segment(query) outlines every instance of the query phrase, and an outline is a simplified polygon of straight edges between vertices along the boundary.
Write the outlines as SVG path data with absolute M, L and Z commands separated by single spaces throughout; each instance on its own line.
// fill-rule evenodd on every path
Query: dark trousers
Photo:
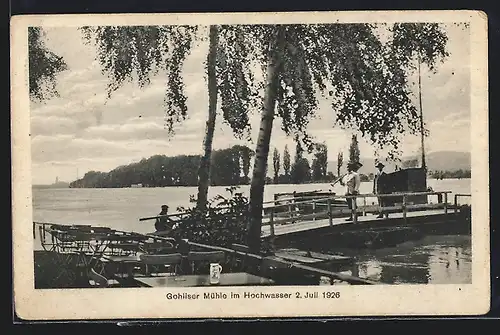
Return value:
M 388 217 L 388 213 L 381 209 L 386 206 L 387 206 L 387 202 L 386 198 L 381 197 L 377 197 L 378 199 L 378 203 L 380 208 L 379 211 L 379 215 L 383 215 L 383 214 L 387 217 Z

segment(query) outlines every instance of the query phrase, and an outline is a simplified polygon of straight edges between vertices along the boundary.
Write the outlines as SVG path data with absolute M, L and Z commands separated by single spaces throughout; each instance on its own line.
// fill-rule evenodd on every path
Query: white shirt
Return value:
M 359 192 L 360 181 L 360 177 L 358 173 L 356 172 L 349 172 L 343 179 L 343 183 L 345 184 L 346 188 L 346 193 L 348 194 L 352 194 L 355 192 Z

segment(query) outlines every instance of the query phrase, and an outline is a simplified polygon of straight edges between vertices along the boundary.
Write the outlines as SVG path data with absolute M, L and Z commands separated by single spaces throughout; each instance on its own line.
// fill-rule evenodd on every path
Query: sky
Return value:
M 204 66 L 207 50 L 206 43 L 193 49 L 185 64 L 183 71 L 189 118 L 177 126 L 175 136 L 169 136 L 163 126 L 163 107 L 165 75 L 161 74 L 154 78 L 148 87 L 140 89 L 133 84 L 128 84 L 116 91 L 111 99 L 106 99 L 107 77 L 103 74 L 95 58 L 96 54 L 93 46 L 84 44 L 80 32 L 75 28 L 46 28 L 46 46 L 64 58 L 69 69 L 58 75 L 57 86 L 60 96 L 41 103 L 31 103 L 32 184 L 51 184 L 57 178 L 61 181 L 72 181 L 90 171 L 109 171 L 120 165 L 129 164 L 157 154 L 172 156 L 182 154 L 201 154 L 208 103 L 208 98 Z M 457 151 L 470 152 L 470 66 L 469 29 L 447 25 L 446 30 L 449 39 L 447 49 L 450 55 L 438 68 L 438 72 L 434 74 L 422 68 L 422 102 L 425 121 L 430 132 L 425 141 L 426 152 L 445 151 Z M 347 155 L 352 132 L 333 127 L 334 114 L 328 101 L 320 101 L 317 117 L 310 122 L 308 130 L 317 141 L 324 142 L 328 146 L 329 160 L 335 160 L 337 153 L 341 151 Z M 213 145 L 214 149 L 226 148 L 236 144 L 242 144 L 254 149 L 258 134 L 259 116 L 256 112 L 251 117 L 252 132 L 250 142 L 235 139 L 229 127 L 218 118 Z M 286 144 L 293 156 L 295 147 L 293 139 L 287 137 L 281 129 L 281 122 L 276 118 L 271 141 L 271 153 L 275 147 L 282 153 Z M 420 149 L 420 136 L 406 135 L 402 142 L 403 155 L 416 155 Z M 374 157 L 374 148 L 358 136 L 361 157 Z M 415 83 L 418 77 L 411 76 Z

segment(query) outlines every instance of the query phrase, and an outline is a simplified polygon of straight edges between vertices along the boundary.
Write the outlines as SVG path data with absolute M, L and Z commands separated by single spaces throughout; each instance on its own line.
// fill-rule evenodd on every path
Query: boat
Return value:
M 420 192 L 425 192 L 429 191 L 427 184 L 427 173 L 425 167 L 419 167 L 415 168 L 407 168 L 385 174 L 385 193 Z M 412 195 L 408 196 L 406 200 L 407 204 L 428 204 L 428 195 Z M 387 198 L 386 202 L 389 207 L 403 202 L 403 198 L 395 196 L 396 197 Z

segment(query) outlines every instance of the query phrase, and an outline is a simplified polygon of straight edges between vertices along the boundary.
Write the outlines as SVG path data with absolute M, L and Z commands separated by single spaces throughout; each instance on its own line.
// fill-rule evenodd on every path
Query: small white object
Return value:
M 218 284 L 220 281 L 220 275 L 222 271 L 222 266 L 218 263 L 211 263 L 210 266 L 210 284 Z

